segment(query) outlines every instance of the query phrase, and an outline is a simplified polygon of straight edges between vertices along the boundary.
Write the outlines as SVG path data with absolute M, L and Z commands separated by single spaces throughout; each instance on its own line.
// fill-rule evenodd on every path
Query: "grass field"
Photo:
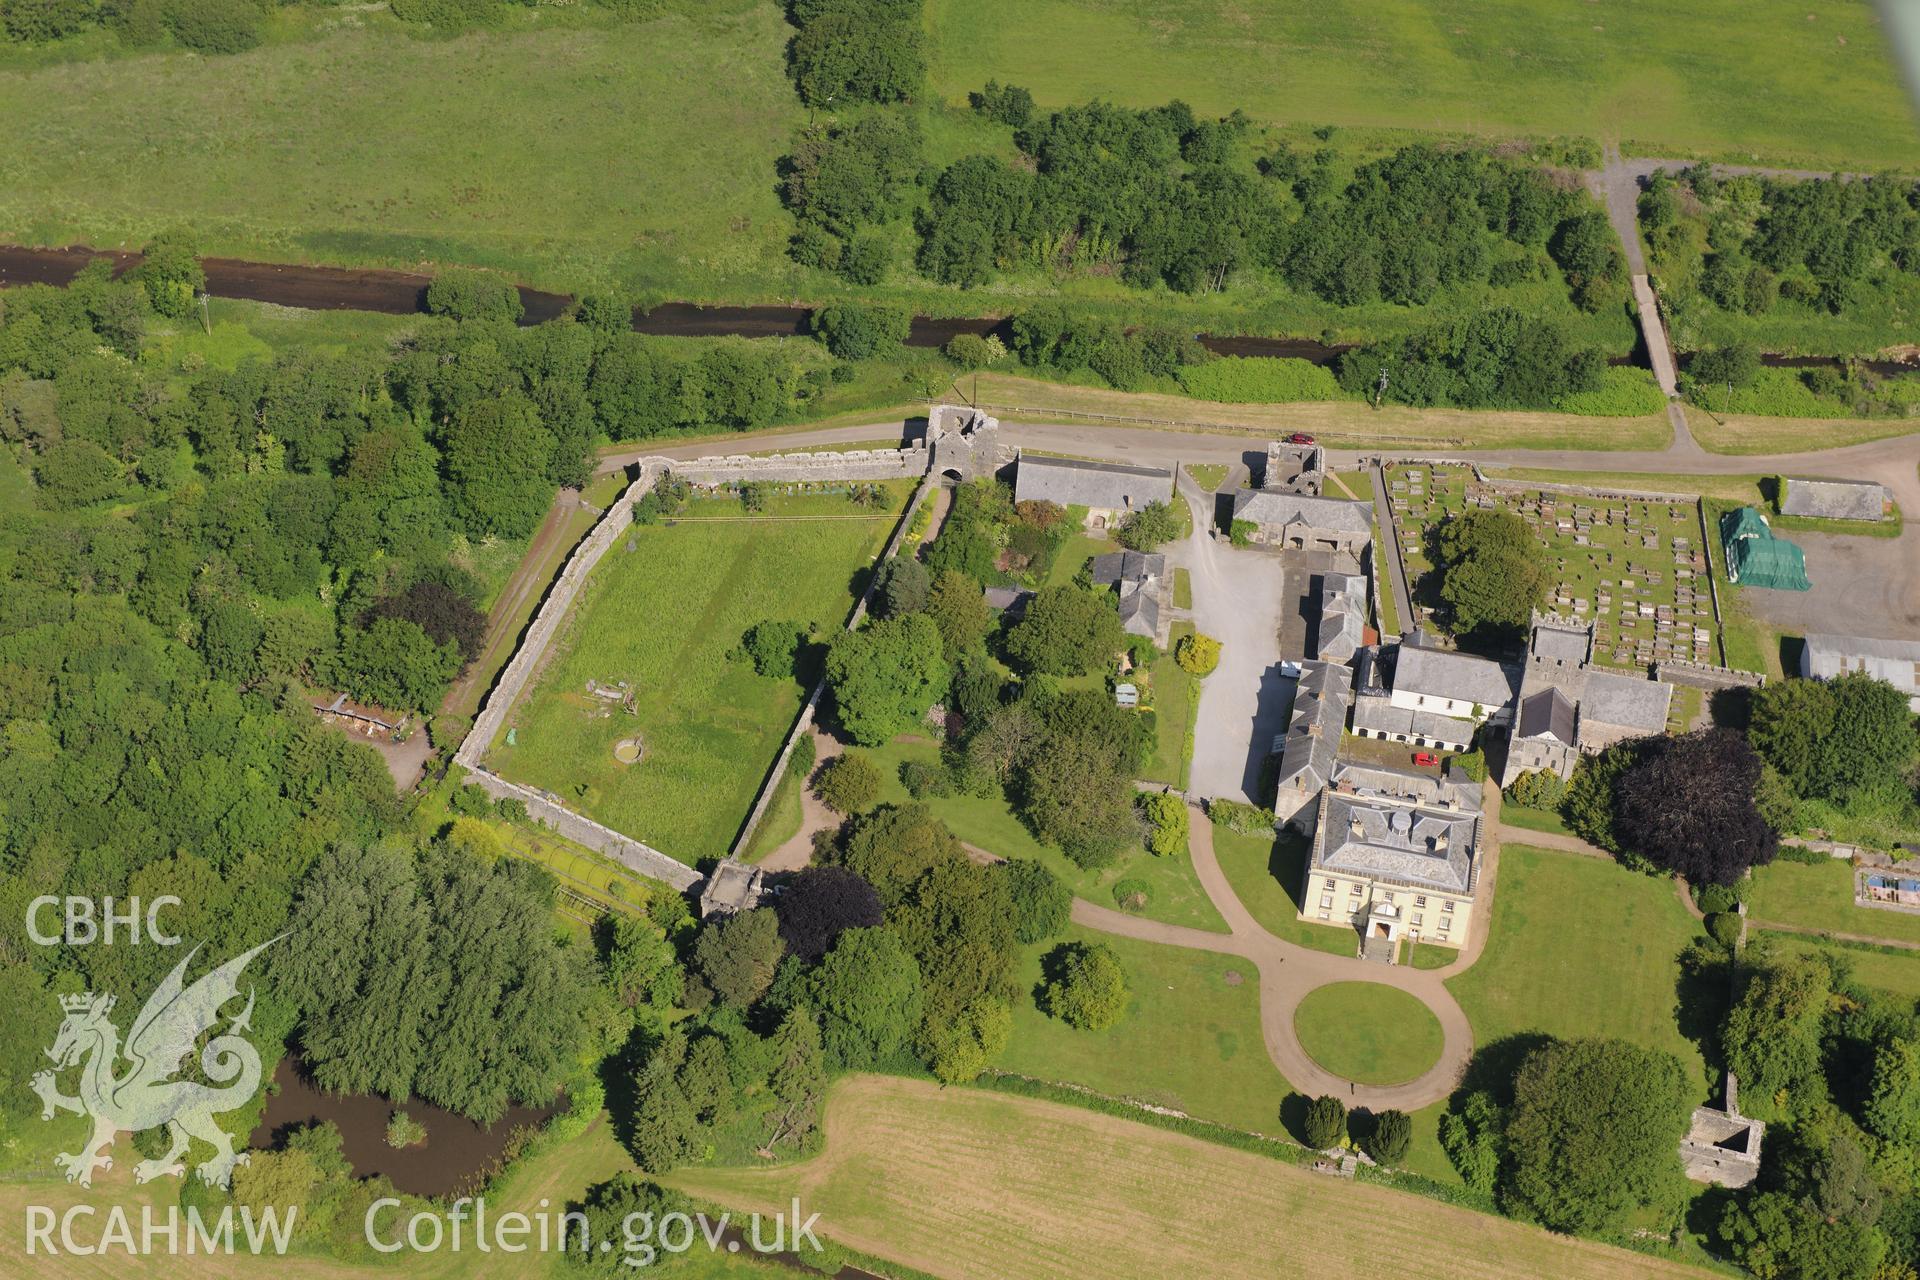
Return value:
M 1835 859 L 1816 865 L 1779 860 L 1753 871 L 1748 901 L 1749 914 L 1757 927 L 1774 922 L 1833 932 L 1920 942 L 1920 916 L 1904 912 L 1856 906 L 1853 899 L 1853 869 L 1846 860 Z
M 1679 1031 L 1674 1015 L 1680 973 L 1676 958 L 1698 929 L 1679 902 L 1669 880 L 1632 873 L 1608 860 L 1508 843 L 1502 850 L 1489 942 L 1476 965 L 1447 983 L 1470 1018 L 1477 1047 L 1527 1031 L 1559 1036 L 1615 1036 L 1676 1055 L 1703 1097 L 1707 1086 L 1701 1054 Z
M 842 625 L 853 600 L 852 586 L 887 540 L 895 516 L 784 518 L 778 498 L 759 517 L 741 517 L 737 501 L 715 498 L 694 501 L 689 512 L 708 506 L 733 518 L 697 519 L 637 529 L 597 567 L 539 681 L 506 718 L 517 745 L 495 740 L 488 758 L 506 777 L 552 791 L 590 815 L 688 862 L 723 853 L 731 843 L 804 695 L 798 681 L 757 676 L 749 664 L 728 659 L 746 628 L 767 619 L 815 625 L 823 636 Z M 635 688 L 637 716 L 584 692 L 589 679 L 608 684 L 625 679 Z M 637 733 L 645 739 L 645 759 L 622 766 L 611 753 L 615 741 Z
M 1438 1021 L 1421 1001 L 1399 989 L 1369 982 L 1340 982 L 1317 988 L 1306 995 L 1295 1012 L 1294 1025 L 1304 1050 L 1323 1068 L 1351 1081 L 1374 1085 L 1394 1085 L 1416 1078 L 1438 1060 L 1444 1038 Z
M 8 121 L 12 144 L 0 154 L 0 223 L 10 240 L 131 247 L 168 225 L 191 226 L 208 253 L 369 265 L 459 262 L 508 268 L 531 281 L 574 290 L 600 280 L 635 290 L 670 281 L 673 291 L 778 295 L 798 270 L 784 256 L 791 223 L 777 202 L 772 164 L 805 117 L 782 67 L 782 47 L 792 32 L 776 6 L 753 0 L 715 0 L 642 23 L 589 25 L 556 15 L 522 29 L 435 40 L 411 38 L 379 24 L 221 58 L 213 75 L 197 57 L 150 55 L 0 72 L 0 117 Z
M 1121 880 L 1136 879 L 1146 883 L 1150 900 L 1140 914 L 1147 918 L 1222 933 L 1227 929 L 1201 887 L 1187 856 L 1154 857 L 1141 848 L 1125 854 L 1115 866 L 1093 871 L 1082 870 L 1058 851 L 1040 843 L 999 795 L 986 797 L 955 796 L 927 797 L 923 802 L 966 843 L 1003 857 L 1022 857 L 1037 860 L 1055 872 L 1078 896 L 1102 906 L 1115 906 L 1113 889 Z M 938 761 L 938 747 L 929 739 L 901 738 L 870 753 L 883 774 L 882 802 L 903 803 L 912 801 L 898 777 L 899 766 L 907 760 Z
M 1212 829 L 1216 859 L 1241 903 L 1267 931 L 1291 943 L 1347 957 L 1357 953 L 1358 935 L 1351 927 L 1334 927 L 1297 919 L 1299 905 L 1294 897 L 1303 883 L 1306 846 L 1303 838 L 1285 837 L 1276 840 L 1238 834 L 1216 824 Z
M 1778 952 L 1789 954 L 1815 954 L 1838 957 L 1849 966 L 1853 979 L 1864 986 L 1884 991 L 1909 1000 L 1920 1000 L 1920 952 L 1870 949 L 1862 946 L 1849 946 L 1777 931 L 1759 930 L 1756 934 Z
M 1006 421 L 1057 421 L 1050 414 L 1064 411 L 1187 426 L 1264 439 L 1296 431 L 1307 431 L 1331 448 L 1394 445 L 1491 449 L 1610 450 L 1661 449 L 1671 443 L 1672 429 L 1664 414 L 1635 418 L 1609 418 L 1534 411 L 1505 412 L 1387 406 L 1376 411 L 1356 400 L 1277 405 L 1224 405 L 1168 394 L 1117 391 L 989 372 L 978 377 L 979 395 L 984 406 Z
M 1011 1045 L 996 1067 L 1046 1080 L 1082 1085 L 1109 1096 L 1130 1098 L 1242 1129 L 1283 1137 L 1279 1108 L 1290 1087 L 1265 1052 L 1259 1012 L 1259 975 L 1250 963 L 1235 957 L 1139 941 L 1073 927 L 1065 940 L 1108 945 L 1118 954 L 1131 994 L 1127 1012 L 1115 1026 L 1102 1032 L 1079 1031 L 1041 1012 L 1030 994 L 1041 979 L 1040 957 L 1054 944 L 1033 948 L 1015 977 L 1018 994 Z
M 1710 414 L 1693 405 L 1687 411 L 1690 434 L 1708 451 L 1731 455 L 1793 453 L 1839 448 L 1881 439 L 1915 434 L 1920 425 L 1907 418 L 1794 418 L 1739 414 Z
M 673 1174 L 674 1184 L 736 1208 L 773 1207 L 799 1195 L 828 1232 L 856 1248 L 955 1280 L 1101 1276 L 1117 1280 L 1180 1274 L 1228 1280 L 1360 1272 L 1453 1280 L 1530 1276 L 1566 1280 L 1698 1276 L 1697 1271 L 1371 1185 L 1318 1177 L 1284 1162 L 1060 1104 L 907 1080 L 856 1076 L 840 1083 L 828 1100 L 826 1149 L 814 1160 L 776 1170 L 699 1169 Z
M 1193 0 L 1173 8 L 1127 0 L 929 0 L 935 88 L 953 102 L 991 77 L 1032 88 L 1043 107 L 1100 96 L 1138 107 L 1183 98 L 1201 113 L 1223 115 L 1238 106 L 1257 119 L 1308 124 L 1439 129 L 1501 135 L 1605 135 L 1618 138 L 1630 153 L 1773 160 L 1828 167 L 1920 166 L 1910 114 L 1871 6 L 1839 0 L 1757 7 L 1729 0 L 1658 6 L 1561 6 L 1526 0 L 1343 0 L 1306 7 L 1273 0 Z

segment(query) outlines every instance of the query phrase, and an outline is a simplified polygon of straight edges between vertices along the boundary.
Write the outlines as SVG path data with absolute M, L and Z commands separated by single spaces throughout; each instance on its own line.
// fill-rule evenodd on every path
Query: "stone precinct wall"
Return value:
M 679 461 L 653 456 L 640 459 L 638 476 L 572 553 L 534 618 L 523 641 L 502 672 L 453 759 L 493 796 L 522 799 L 531 814 L 562 834 L 641 873 L 684 890 L 703 879 L 691 867 L 647 845 L 569 809 L 543 792 L 508 781 L 484 768 L 485 755 L 511 709 L 537 671 L 547 647 L 554 641 L 592 570 L 632 524 L 632 507 L 668 471 L 695 484 L 759 481 L 881 480 L 925 475 L 931 454 L 923 445 L 902 449 L 790 454 L 756 458 L 736 454 Z M 800 732 L 810 727 L 822 690 L 816 685 L 762 790 L 738 844 L 743 844 L 761 818 Z M 916 491 L 881 558 L 893 555 L 928 488 L 924 482 Z M 856 604 L 847 625 L 852 628 L 866 615 L 866 596 Z
M 524 801 L 530 814 L 564 837 L 604 855 L 646 877 L 666 882 L 682 892 L 705 879 L 690 867 L 642 843 L 556 803 L 534 789 L 513 783 L 476 766 L 469 770 L 471 780 L 497 799 L 511 797 Z
M 651 489 L 664 469 L 660 458 L 642 459 L 639 476 L 610 508 L 583 541 L 572 552 L 559 577 L 538 610 L 523 641 L 508 662 L 455 755 L 454 762 L 470 770 L 479 770 L 490 742 L 499 731 L 508 712 L 525 687 L 547 646 L 552 642 L 590 572 L 632 522 L 632 504 Z
M 918 477 L 927 471 L 930 455 L 923 442 L 908 448 L 794 453 L 756 457 L 745 455 L 711 456 L 669 464 L 675 475 L 694 484 L 709 485 L 743 482 L 868 481 Z
M 1669 660 L 1653 664 L 1654 679 L 1670 683 L 1710 690 L 1729 688 L 1754 688 L 1766 684 L 1766 675 L 1681 660 Z
M 660 459 L 645 459 L 639 475 L 575 549 L 537 613 L 521 645 L 505 667 L 453 759 L 471 775 L 471 779 L 496 798 L 511 797 L 522 800 L 534 816 L 564 836 L 604 854 L 643 875 L 685 890 L 702 879 L 692 868 L 636 840 L 570 810 L 539 791 L 510 782 L 486 770 L 482 762 L 487 749 L 560 628 L 592 569 L 632 523 L 632 504 L 653 487 L 663 470 Z

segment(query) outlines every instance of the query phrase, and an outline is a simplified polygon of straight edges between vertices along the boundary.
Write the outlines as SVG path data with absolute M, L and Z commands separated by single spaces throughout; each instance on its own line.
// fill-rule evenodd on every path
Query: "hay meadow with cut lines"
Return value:
M 772 619 L 815 628 L 822 641 L 843 624 L 873 559 L 884 547 L 905 501 L 905 489 L 895 484 L 884 507 L 856 508 L 843 496 L 772 499 L 762 514 L 748 516 L 737 498 L 696 498 L 680 519 L 631 531 L 600 563 L 537 682 L 507 718 L 507 730 L 491 745 L 490 764 L 510 779 L 551 791 L 568 805 L 686 862 L 726 852 L 806 695 L 799 681 L 758 676 L 748 662 L 728 657 L 749 626 Z M 633 690 L 631 714 L 619 700 L 589 693 L 588 681 L 615 688 L 624 679 Z M 631 765 L 616 759 L 615 745 L 636 734 L 642 739 L 642 757 Z
M 1221 1280 L 1344 1274 L 1418 1276 L 1431 1280 L 1675 1278 L 1703 1276 L 1701 1271 L 1376 1186 L 1318 1176 L 1278 1160 L 1057 1103 L 894 1078 L 850 1077 L 828 1099 L 825 1148 L 817 1158 L 778 1169 L 686 1169 L 666 1180 L 739 1211 L 785 1205 L 796 1194 L 836 1241 L 952 1279 L 1204 1276 Z

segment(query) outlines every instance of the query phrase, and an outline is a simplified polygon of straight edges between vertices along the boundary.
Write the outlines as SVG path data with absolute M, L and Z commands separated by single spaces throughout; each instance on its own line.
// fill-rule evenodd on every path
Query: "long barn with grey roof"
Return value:
M 1100 529 L 1155 502 L 1172 502 L 1174 490 L 1173 472 L 1168 469 L 1022 453 L 1017 461 L 1015 475 L 1015 502 L 1046 501 L 1064 507 L 1082 507 L 1088 511 L 1087 524 Z
M 1781 482 L 1784 488 L 1780 508 L 1782 514 L 1790 516 L 1857 521 L 1880 521 L 1885 515 L 1887 500 L 1886 489 L 1878 483 L 1864 482 L 1786 478 Z
M 1313 819 L 1313 803 L 1332 779 L 1351 698 L 1352 672 L 1346 665 L 1316 661 L 1304 661 L 1298 681 L 1287 731 L 1274 739 L 1273 751 L 1281 756 L 1275 806 L 1276 817 L 1305 829 Z
M 1403 643 L 1396 650 L 1391 687 L 1392 705 L 1408 710 L 1431 711 L 1458 718 L 1482 719 L 1495 724 L 1508 722 L 1520 685 L 1520 670 L 1512 665 L 1449 650 Z
M 1920 642 L 1815 633 L 1806 636 L 1802 650 L 1801 673 L 1804 677 L 1829 679 L 1846 672 L 1862 672 L 1889 683 L 1906 695 L 1913 710 L 1920 711 Z

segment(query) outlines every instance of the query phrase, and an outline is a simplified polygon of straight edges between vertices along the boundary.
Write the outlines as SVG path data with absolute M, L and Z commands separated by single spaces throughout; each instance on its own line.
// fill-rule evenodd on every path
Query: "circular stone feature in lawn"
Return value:
M 620 763 L 630 765 L 636 763 L 641 759 L 644 752 L 642 739 L 636 735 L 618 740 L 614 745 L 613 754 Z
M 1365 1085 L 1395 1085 L 1415 1079 L 1437 1062 L 1443 1047 L 1443 1031 L 1435 1015 L 1417 998 L 1396 988 L 1373 982 L 1339 982 L 1320 987 L 1306 994 L 1295 1012 L 1294 1027 L 1305 1051 L 1320 1067 L 1347 1080 Z

